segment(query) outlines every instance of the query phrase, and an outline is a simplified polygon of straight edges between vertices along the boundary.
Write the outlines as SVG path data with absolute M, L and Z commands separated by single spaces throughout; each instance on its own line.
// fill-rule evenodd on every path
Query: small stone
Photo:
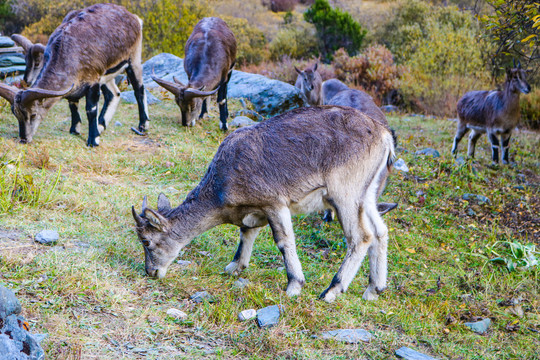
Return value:
M 257 318 L 258 324 L 260 328 L 266 328 L 274 326 L 278 324 L 280 316 L 281 311 L 279 305 L 274 305 L 267 307 L 263 308 L 257 311 Z
M 35 241 L 45 245 L 49 245 L 55 243 L 59 239 L 59 235 L 57 231 L 53 230 L 42 230 L 42 231 L 38 233 L 35 237 Z
M 116 128 L 117 127 L 123 126 L 123 125 L 120 121 L 116 121 L 115 124 Z
M 436 359 L 430 356 L 421 353 L 409 348 L 405 347 L 401 347 L 400 349 L 396 350 L 396 355 L 401 358 L 408 360 L 436 360 Z
M 191 261 L 183 260 L 179 260 L 178 259 L 177 264 L 181 266 L 179 267 L 185 268 L 183 267 L 187 267 L 192 263 Z
M 420 190 L 415 193 L 417 197 L 419 197 L 425 195 L 425 193 L 421 190 Z
M 466 163 L 465 159 L 461 156 L 457 157 L 459 158 L 456 158 L 455 162 L 457 166 L 461 166 L 466 164 Z
M 402 158 L 399 158 L 393 165 L 394 169 L 404 172 L 409 172 L 409 169 L 405 162 Z
M 478 202 L 480 204 L 489 204 L 491 203 L 490 199 L 485 196 L 481 195 L 472 194 L 468 193 L 466 193 L 462 195 L 462 199 L 465 200 L 470 201 L 474 200 Z
M 393 105 L 385 105 L 381 107 L 381 110 L 386 113 L 391 113 L 400 111 L 399 110 L 399 108 L 397 106 Z
M 241 321 L 247 321 L 257 317 L 257 311 L 254 309 L 250 309 L 242 311 L 238 315 L 238 319 Z
M 149 321 L 147 322 L 154 323 L 159 322 L 160 318 L 156 316 L 148 316 L 147 320 Z
M 334 339 L 334 340 L 351 344 L 356 344 L 360 342 L 360 341 L 365 342 L 369 342 L 373 336 L 368 331 L 361 329 L 338 329 L 340 330 L 335 330 L 323 332 L 321 335 L 323 339 Z
M 173 308 L 169 308 L 166 313 L 171 317 L 172 317 L 178 320 L 183 320 L 187 319 L 188 315 L 184 312 L 178 309 Z
M 197 292 L 191 296 L 191 300 L 195 302 L 196 303 L 201 303 L 204 301 L 211 303 L 215 301 L 214 297 L 209 293 L 206 291 L 199 291 L 201 292 Z
M 239 278 L 239 279 L 235 281 L 233 285 L 237 287 L 238 288 L 242 289 L 246 287 L 249 283 L 249 280 L 247 279 Z
M 467 211 L 467 215 L 471 216 L 475 216 L 477 215 L 475 211 L 471 208 L 470 207 Z
M 10 289 L 0 286 L 0 319 L 4 319 L 8 316 L 14 314 L 19 314 L 21 311 L 21 306 L 19 302 L 14 293 Z
M 468 327 L 473 331 L 479 334 L 481 334 L 485 333 L 488 329 L 491 323 L 491 319 L 487 318 L 477 322 L 467 322 L 463 324 Z
M 431 157 L 436 158 L 440 157 L 440 153 L 436 150 L 432 148 L 426 148 L 415 152 L 416 155 L 420 155 L 433 156 Z
M 257 123 L 248 117 L 246 116 L 236 116 L 234 119 L 229 122 L 229 125 L 232 127 L 244 127 L 253 125 Z

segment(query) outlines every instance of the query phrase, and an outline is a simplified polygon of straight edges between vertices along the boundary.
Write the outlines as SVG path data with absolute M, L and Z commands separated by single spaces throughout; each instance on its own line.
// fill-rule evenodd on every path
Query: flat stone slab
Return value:
M 279 305 L 274 305 L 267 307 L 263 308 L 257 311 L 257 318 L 258 324 L 260 328 L 267 328 L 272 327 L 278 324 L 280 316 L 281 311 Z
M 373 336 L 367 331 L 363 329 L 340 329 L 338 330 L 333 330 L 324 332 L 320 335 L 324 339 L 333 339 L 337 341 L 344 342 L 351 344 L 356 344 L 361 342 L 369 342 Z
M 133 104 L 137 103 L 133 90 L 129 91 L 121 92 L 120 97 L 121 97 L 123 101 Z M 147 105 L 151 105 L 162 102 L 160 100 L 147 90 L 145 90 L 145 92 L 147 100 Z
M 401 347 L 400 349 L 396 350 L 396 356 L 408 360 L 437 360 L 437 359 L 427 355 L 421 353 L 409 348 L 405 347 Z
M 166 311 L 166 313 L 167 315 L 176 319 L 181 320 L 185 320 L 188 316 L 186 313 L 178 309 L 174 308 L 171 308 Z
M 42 230 L 42 231 L 38 233 L 35 237 L 35 241 L 36 241 L 42 244 L 47 245 L 53 244 L 57 242 L 59 238 L 59 235 L 57 231 L 53 230 Z
M 463 200 L 472 201 L 476 201 L 480 204 L 491 204 L 491 203 L 490 199 L 485 196 L 481 195 L 472 194 L 468 193 L 464 193 L 462 197 Z
M 257 316 L 257 311 L 254 309 L 248 309 L 243 311 L 238 314 L 238 319 L 241 321 L 247 321 L 253 319 Z
M 436 150 L 432 148 L 427 148 L 420 150 L 416 151 L 415 155 L 420 155 L 433 156 L 431 157 L 436 158 L 440 157 L 440 153 Z
M 11 47 L 15 46 L 15 42 L 10 38 L 5 36 L 0 36 L 0 47 L 4 47 L 3 48 L 7 47 Z
M 15 295 L 10 289 L 0 286 L 0 319 L 4 319 L 8 316 L 14 314 L 19 314 L 21 311 L 21 306 L 18 300 Z
M 491 323 L 491 319 L 487 318 L 477 322 L 467 322 L 463 324 L 473 331 L 478 334 L 484 334 L 488 329 Z
M 191 296 L 191 300 L 195 302 L 196 303 L 201 303 L 204 301 L 210 302 L 211 303 L 215 301 L 214 297 L 209 293 L 206 291 L 199 291 L 201 292 L 197 292 Z

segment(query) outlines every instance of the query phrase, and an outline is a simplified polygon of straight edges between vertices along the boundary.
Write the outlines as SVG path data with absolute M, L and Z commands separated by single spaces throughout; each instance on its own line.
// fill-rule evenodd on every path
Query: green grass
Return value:
M 243 290 L 233 287 L 235 279 L 222 272 L 235 253 L 239 229 L 222 225 L 196 238 L 179 257 L 194 262 L 185 269 L 174 263 L 164 280 L 149 279 L 144 273 L 143 251 L 136 237 L 130 206 L 140 207 L 145 194 L 153 207 L 160 192 L 166 193 L 176 207 L 198 182 L 224 136 L 218 129 L 217 106 L 210 107 L 210 118 L 192 128 L 180 127 L 178 107 L 170 100 L 150 107 L 152 123 L 149 137 L 137 137 L 128 129 L 139 122 L 135 106 L 122 103 L 113 121 L 121 121 L 124 126 L 107 128 L 97 149 L 86 148 L 86 137 L 70 136 L 67 101 L 54 106 L 30 145 L 18 145 L 16 120 L 5 105 L 0 111 L 0 169 L 19 161 L 19 172 L 31 179 L 35 187 L 44 189 L 36 202 L 17 201 L 0 215 L 0 284 L 15 290 L 34 332 L 50 334 L 43 344 L 49 359 L 125 358 L 174 359 L 178 358 L 301 359 L 395 358 L 394 351 L 404 345 L 441 359 L 540 359 L 539 267 L 509 272 L 505 266 L 487 261 L 497 256 L 489 251 L 499 241 L 540 244 L 539 220 L 540 146 L 538 134 L 517 132 L 510 147 L 515 165 L 492 167 L 485 137 L 478 142 L 477 159 L 458 167 L 449 153 L 456 124 L 447 120 L 404 116 L 390 117 L 389 122 L 399 135 L 400 156 L 409 164 L 410 173 L 392 172 L 383 200 L 399 202 L 401 206 L 384 217 L 390 230 L 388 290 L 374 303 L 360 300 L 368 281 L 366 260 L 348 291 L 330 305 L 317 299 L 341 264 L 345 249 L 342 230 L 337 223 L 323 223 L 318 215 L 300 216 L 294 219 L 298 250 L 307 281 L 301 297 L 289 300 L 284 291 L 287 282 L 281 258 L 267 228 L 258 237 L 250 266 L 241 276 L 250 280 L 250 285 Z M 281 304 L 286 308 L 278 327 L 261 331 L 254 322 L 240 323 L 236 317 L 241 310 Z M 369 330 L 375 337 L 369 344 L 347 345 L 312 337 L 326 330 L 357 327 Z M 44 228 L 58 230 L 61 240 L 52 248 L 32 243 L 33 236 Z M 470 332 L 462 323 L 488 316 L 494 321 L 486 336 Z M 188 296 L 205 289 L 217 298 L 215 303 L 193 304 Z M 500 303 L 519 296 L 524 314 L 520 319 Z M 486 195 L 492 203 L 483 205 L 462 200 L 463 193 Z M 437 159 L 414 155 L 415 151 L 429 146 L 438 149 L 442 156 Z M 180 321 L 167 317 L 166 310 L 172 306 L 188 313 L 188 320 Z M 7 232 L 18 234 L 16 241 L 2 235 Z M 232 101 L 231 114 L 240 107 Z M 459 153 L 464 154 L 466 145 L 464 140 Z

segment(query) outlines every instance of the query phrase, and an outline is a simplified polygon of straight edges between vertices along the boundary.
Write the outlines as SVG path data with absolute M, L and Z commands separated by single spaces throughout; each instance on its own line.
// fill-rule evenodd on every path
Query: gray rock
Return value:
M 240 278 L 234 282 L 234 286 L 235 286 L 241 289 L 246 287 L 250 282 L 248 279 Z
M 34 360 L 40 360 L 44 359 L 44 352 L 39 343 L 45 337 L 41 335 L 35 336 L 24 329 L 21 324 L 25 321 L 22 317 L 13 314 L 4 319 L 2 328 L 0 330 L 0 360 L 11 360 L 15 359 Z
M 399 108 L 397 106 L 393 105 L 385 105 L 381 107 L 381 110 L 386 113 L 388 113 L 399 112 Z
M 393 165 L 394 169 L 404 172 L 409 172 L 409 169 L 405 162 L 402 158 L 399 158 Z
M 121 92 L 120 96 L 124 101 L 132 104 L 136 104 L 137 102 L 133 90 L 129 91 Z M 145 90 L 147 100 L 147 104 L 150 105 L 162 102 L 147 90 Z
M 436 150 L 432 148 L 426 148 L 415 152 L 416 155 L 420 155 L 433 156 L 431 157 L 436 158 L 440 157 L 440 153 Z
M 35 237 L 35 241 L 36 241 L 42 244 L 47 245 L 53 244 L 57 242 L 59 238 L 59 235 L 57 231 L 53 230 L 42 230 L 42 231 L 38 233 Z
M 356 344 L 360 342 L 369 342 L 373 336 L 368 331 L 361 329 L 338 329 L 340 330 L 335 330 L 323 332 L 320 336 L 324 339 L 333 339 L 337 341 L 344 342 L 352 344 Z
M 464 200 L 471 201 L 475 201 L 479 203 L 480 204 L 491 204 L 491 203 L 490 199 L 485 196 L 481 195 L 472 194 L 468 193 L 466 193 L 462 195 L 462 199 Z
M 0 67 L 5 67 L 21 65 L 24 66 L 26 65 L 25 60 L 25 59 L 18 56 L 10 55 L 3 55 L 5 56 L 0 56 Z
M 466 162 L 464 158 L 462 157 L 464 156 L 458 156 L 460 157 L 456 158 L 455 163 L 457 166 L 461 166 L 466 164 Z
M 4 78 L 5 77 L 17 75 L 22 74 L 25 72 L 26 66 L 24 65 L 19 65 L 15 66 L 11 66 L 5 67 L 0 68 L 0 77 Z
M 10 38 L 5 36 L 0 36 L 0 47 L 4 48 L 7 47 L 11 47 L 15 46 L 15 42 Z
M 191 296 L 191 300 L 195 302 L 196 303 L 201 303 L 204 301 L 210 302 L 211 303 L 215 301 L 214 297 L 209 293 L 206 291 L 199 291 L 201 292 L 197 292 Z
M 477 215 L 475 211 L 473 209 L 469 208 L 467 211 L 467 215 L 471 216 L 475 216 Z
M 263 308 L 257 311 L 257 318 L 258 324 L 260 328 L 267 328 L 272 327 L 278 324 L 280 316 L 281 311 L 279 305 L 274 305 L 267 307 Z
M 396 350 L 396 356 L 408 360 L 436 360 L 436 359 L 432 357 L 418 352 L 409 348 L 405 347 L 401 347 L 400 349 Z
M 232 127 L 241 127 L 250 126 L 258 123 L 249 118 L 245 116 L 237 116 L 229 122 L 229 125 Z
M 179 320 L 183 320 L 187 319 L 188 315 L 184 312 L 178 309 L 174 308 L 171 308 L 166 311 L 166 313 L 167 315 L 174 318 Z
M 193 262 L 186 260 L 177 260 L 177 264 L 179 264 L 182 268 L 187 267 Z
M 253 319 L 257 316 L 257 311 L 254 309 L 249 309 L 243 311 L 238 314 L 238 319 L 241 321 L 247 321 Z
M 123 126 L 123 125 L 120 121 L 116 121 L 114 125 L 117 127 Z
M 10 289 L 0 286 L 0 319 L 4 319 L 8 316 L 14 314 L 19 314 L 21 311 L 21 306 L 18 300 L 15 295 Z
M 485 333 L 488 329 L 491 323 L 491 319 L 487 318 L 480 321 L 474 322 L 467 322 L 463 324 L 473 331 L 479 334 L 481 334 Z
M 245 116 L 255 120 L 256 122 L 264 121 L 264 117 L 257 113 L 256 111 L 244 108 L 238 111 L 234 114 L 235 118 L 237 116 Z M 245 105 L 245 101 L 244 103 L 243 98 L 240 98 L 240 100 L 243 104 L 244 107 Z
M 152 80 L 151 76 L 154 75 L 159 78 L 169 81 L 173 81 L 173 75 L 180 81 L 187 84 L 188 80 L 187 74 L 185 73 L 183 65 L 184 60 L 174 55 L 166 53 L 161 53 L 151 58 L 143 64 L 143 81 L 145 85 L 150 88 L 155 88 L 160 87 L 157 83 Z

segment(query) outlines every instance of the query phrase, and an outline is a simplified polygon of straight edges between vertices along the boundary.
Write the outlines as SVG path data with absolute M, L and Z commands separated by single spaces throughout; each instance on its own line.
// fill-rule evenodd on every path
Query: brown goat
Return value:
M 97 109 L 99 97 L 100 83 L 106 83 L 120 72 L 126 70 L 128 78 L 133 86 L 139 109 L 139 131 L 145 131 L 148 126 L 148 119 L 146 101 L 142 79 L 141 52 L 142 48 L 142 21 L 122 7 L 114 4 L 96 4 L 73 14 L 70 20 L 61 24 L 50 37 L 44 53 L 44 66 L 33 86 L 22 90 L 0 83 L 0 95 L 12 103 L 12 110 L 19 122 L 19 131 L 21 142 L 31 142 L 40 123 L 51 107 L 63 97 L 72 102 L 86 95 L 86 108 L 89 124 L 88 146 L 99 146 L 99 130 L 97 118 Z
M 197 23 L 185 46 L 184 68 L 188 76 L 188 84 L 184 85 L 175 78 L 173 83 L 153 76 L 154 81 L 175 95 L 175 100 L 180 108 L 183 126 L 194 126 L 198 114 L 201 119 L 207 111 L 207 97 L 217 92 L 217 101 L 219 105 L 220 119 L 220 128 L 224 131 L 228 129 L 227 124 L 228 113 L 227 100 L 227 86 L 235 63 L 237 47 L 236 38 L 223 19 L 215 17 L 206 17 Z
M 526 80 L 526 73 L 518 63 L 518 68 L 507 69 L 506 78 L 503 91 L 473 91 L 466 93 L 457 103 L 458 118 L 458 125 L 451 152 L 455 156 L 457 152 L 458 145 L 463 136 L 472 128 L 472 132 L 469 136 L 468 157 L 474 157 L 476 142 L 482 134 L 487 132 L 488 138 L 492 147 L 492 162 L 499 163 L 499 148 L 502 143 L 502 164 L 509 164 L 509 144 L 512 130 L 516 127 L 520 119 L 520 106 L 519 101 L 520 93 L 528 94 L 531 89 Z M 498 136 L 502 137 L 499 143 Z
M 291 218 L 291 214 L 306 213 L 332 208 L 337 213 L 347 240 L 347 253 L 342 264 L 330 285 L 320 296 L 329 303 L 347 289 L 358 270 L 365 255 L 369 253 L 370 265 L 369 285 L 363 297 L 373 301 L 386 286 L 388 230 L 378 211 L 377 201 L 379 188 L 385 183 L 394 159 L 394 139 L 388 127 L 352 108 L 332 106 L 317 106 L 293 110 L 253 126 L 236 130 L 223 141 L 202 180 L 181 205 L 173 209 L 164 194 L 159 195 L 157 210 L 148 209 L 145 197 L 140 215 L 132 208 L 139 238 L 144 248 L 146 273 L 151 276 L 163 278 L 169 266 L 184 247 L 200 234 L 220 224 L 233 224 L 240 227 L 240 242 L 234 259 L 224 270 L 235 275 L 248 266 L 256 236 L 263 227 L 269 223 L 277 246 L 283 256 L 288 279 L 287 294 L 291 296 L 299 295 L 305 280 L 297 254 Z
M 307 101 L 309 105 L 323 105 L 321 94 L 322 78 L 317 70 L 318 66 L 318 63 L 314 63 L 313 67 L 309 67 L 302 71 L 297 68 L 296 66 L 294 67 L 298 75 L 297 79 L 295 83 L 295 87 L 299 88 L 301 92 Z

